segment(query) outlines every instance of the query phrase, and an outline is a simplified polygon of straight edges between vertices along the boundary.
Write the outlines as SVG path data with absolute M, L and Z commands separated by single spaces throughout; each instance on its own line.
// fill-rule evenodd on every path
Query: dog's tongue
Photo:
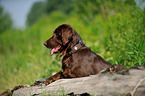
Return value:
M 51 57 L 54 52 L 55 48 L 54 47 L 51 51 Z
M 55 51 L 56 53 L 60 48 L 62 46 L 57 46 L 57 47 L 52 49 L 51 52 L 51 57 Z

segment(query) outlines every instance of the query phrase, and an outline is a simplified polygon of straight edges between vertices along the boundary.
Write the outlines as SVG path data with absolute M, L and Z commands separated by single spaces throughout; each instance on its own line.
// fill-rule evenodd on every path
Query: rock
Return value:
M 13 96 L 28 96 L 33 95 L 31 96 L 38 95 L 65 95 L 70 93 L 77 94 L 82 94 L 84 93 L 92 95 L 107 96 L 118 96 L 122 95 L 135 96 L 145 96 L 145 69 L 141 70 L 135 69 L 133 69 L 129 70 L 129 75 L 113 74 L 105 74 L 101 73 L 94 75 L 92 75 L 87 77 L 68 79 L 61 79 L 54 82 L 46 86 L 45 85 L 39 86 L 34 86 L 27 88 L 23 88 L 16 90 L 13 92 Z

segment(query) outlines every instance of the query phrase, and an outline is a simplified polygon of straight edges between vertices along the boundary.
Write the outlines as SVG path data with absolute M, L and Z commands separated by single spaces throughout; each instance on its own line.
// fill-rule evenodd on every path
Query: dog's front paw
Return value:
M 45 81 L 45 85 L 47 85 L 51 83 L 52 82 L 54 81 L 50 78 L 47 78 Z

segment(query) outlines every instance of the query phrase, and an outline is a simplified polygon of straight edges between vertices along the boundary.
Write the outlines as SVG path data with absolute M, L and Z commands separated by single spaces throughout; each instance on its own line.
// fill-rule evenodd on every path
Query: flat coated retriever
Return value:
M 110 63 L 106 61 L 100 56 L 95 53 L 88 47 L 86 47 L 82 40 L 80 36 L 73 28 L 73 27 L 68 24 L 62 24 L 55 29 L 52 37 L 45 42 L 44 41 L 44 45 L 48 48 L 51 49 L 51 55 L 53 55 L 55 53 L 60 53 L 59 56 L 63 56 L 62 63 L 62 71 L 57 72 L 56 74 L 46 79 L 45 84 L 48 84 L 56 80 L 63 78 L 72 78 L 83 77 L 99 73 L 99 72 L 105 68 L 109 68 L 109 71 L 116 72 L 116 71 L 120 71 L 124 69 L 126 69 L 127 68 L 121 65 L 113 65 Z

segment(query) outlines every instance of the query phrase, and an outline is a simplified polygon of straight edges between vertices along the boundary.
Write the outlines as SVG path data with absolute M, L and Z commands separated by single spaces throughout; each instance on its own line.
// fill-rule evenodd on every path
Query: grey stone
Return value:
M 145 96 L 145 70 L 132 69 L 130 70 L 128 75 L 114 74 L 104 74 L 100 73 L 95 75 L 92 75 L 87 77 L 68 79 L 61 79 L 54 82 L 46 86 L 45 85 L 39 86 L 35 86 L 27 88 L 22 88 L 14 91 L 13 96 L 24 96 L 37 95 L 35 96 L 44 95 L 65 95 L 72 92 L 75 94 L 89 93 L 90 95 L 109 96 L 122 96 L 129 94 L 127 95 L 138 96 Z

